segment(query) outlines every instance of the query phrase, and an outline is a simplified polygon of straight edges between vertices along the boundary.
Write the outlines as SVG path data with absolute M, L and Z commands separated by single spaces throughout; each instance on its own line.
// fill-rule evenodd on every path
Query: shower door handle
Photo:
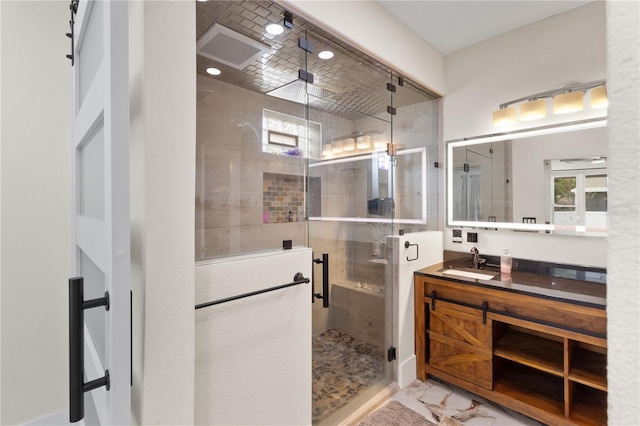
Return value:
M 315 286 L 314 275 L 312 272 L 312 302 L 315 302 L 315 298 L 323 300 L 323 308 L 329 308 L 329 257 L 328 253 L 323 253 L 322 259 L 318 258 L 313 258 L 314 263 L 323 265 L 323 286 L 322 293 L 315 293 Z

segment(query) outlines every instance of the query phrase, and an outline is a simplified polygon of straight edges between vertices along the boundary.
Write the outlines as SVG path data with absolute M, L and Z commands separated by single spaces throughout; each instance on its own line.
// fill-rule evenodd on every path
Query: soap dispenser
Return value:
M 512 258 L 510 254 L 508 249 L 504 249 L 504 251 L 500 258 L 500 270 L 501 274 L 511 274 L 512 266 Z

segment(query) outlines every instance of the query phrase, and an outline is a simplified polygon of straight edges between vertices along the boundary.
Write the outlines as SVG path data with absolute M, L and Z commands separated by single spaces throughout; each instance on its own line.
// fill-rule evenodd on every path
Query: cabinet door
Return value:
M 489 318 L 483 325 L 482 311 L 442 301 L 436 301 L 434 308 L 429 307 L 429 367 L 439 370 L 488 389 L 492 389 L 493 368 L 492 361 L 492 323 Z

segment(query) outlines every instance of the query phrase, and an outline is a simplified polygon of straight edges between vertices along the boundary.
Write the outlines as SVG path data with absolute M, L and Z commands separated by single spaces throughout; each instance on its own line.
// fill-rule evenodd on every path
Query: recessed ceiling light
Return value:
M 334 53 L 330 51 L 322 51 L 318 53 L 318 57 L 322 59 L 331 59 L 334 55 Z
M 273 23 L 266 26 L 266 31 L 270 34 L 277 35 L 281 34 L 284 30 L 282 26 L 278 24 L 273 24 Z
M 206 70 L 208 74 L 216 76 L 221 74 L 221 70 L 217 68 L 211 67 L 212 68 L 207 68 L 207 70 Z

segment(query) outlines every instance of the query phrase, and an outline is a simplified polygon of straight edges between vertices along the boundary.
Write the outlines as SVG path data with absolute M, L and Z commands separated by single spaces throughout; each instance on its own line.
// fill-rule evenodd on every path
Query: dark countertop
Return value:
M 496 266 L 484 266 L 481 270 L 472 269 L 469 255 L 465 254 L 465 258 L 451 259 L 416 271 L 417 275 L 432 277 L 445 280 L 492 288 L 540 297 L 562 300 L 562 301 L 605 309 L 606 305 L 606 270 L 597 268 L 574 267 L 569 265 L 547 264 L 541 264 L 537 270 L 543 273 L 531 272 L 537 269 L 531 267 L 532 261 L 519 261 L 514 259 L 514 269 L 510 275 L 500 274 L 500 268 Z M 494 278 L 486 280 L 443 274 L 446 269 L 455 269 L 484 274 L 495 274 Z M 522 271 L 515 269 L 521 264 Z M 576 277 L 580 279 L 565 278 L 568 276 Z

